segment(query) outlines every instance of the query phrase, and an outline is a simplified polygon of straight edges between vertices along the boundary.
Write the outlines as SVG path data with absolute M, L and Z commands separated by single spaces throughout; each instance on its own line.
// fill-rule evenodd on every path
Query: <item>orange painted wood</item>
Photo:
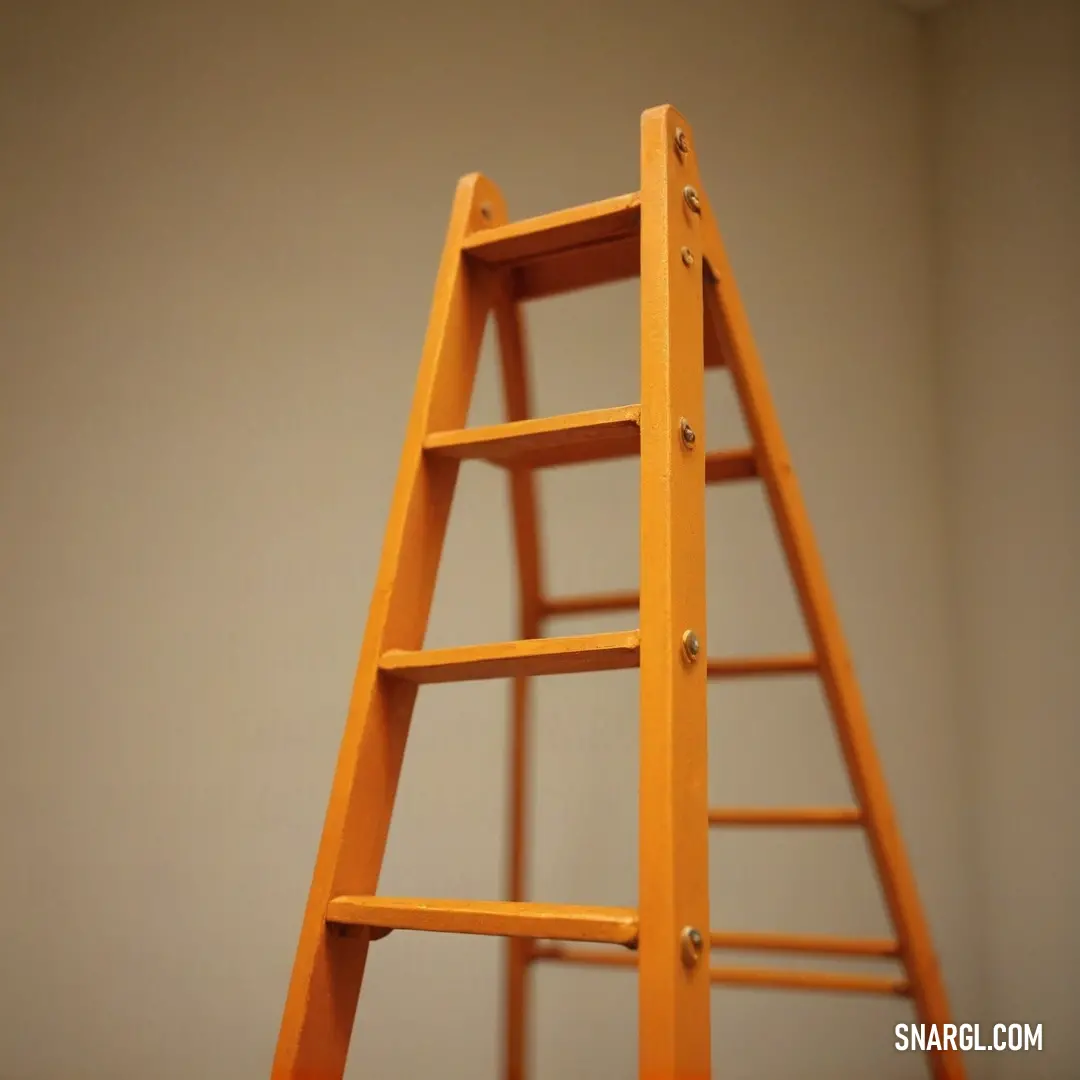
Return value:
M 907 979 L 901 977 L 843 973 L 802 971 L 785 971 L 779 969 L 713 966 L 708 970 L 712 985 L 735 987 L 910 996 L 910 986 Z M 640 957 L 638 953 L 600 949 L 541 945 L 534 948 L 533 959 L 594 967 L 610 967 L 628 969 L 640 968 Z
M 900 945 L 888 937 L 837 937 L 830 934 L 791 934 L 757 933 L 750 931 L 726 931 L 714 930 L 710 935 L 710 949 L 730 949 L 744 953 L 811 953 L 821 956 L 843 956 L 894 957 L 900 955 Z
M 706 195 L 699 190 L 705 273 L 706 336 L 712 354 L 721 358 L 731 374 L 758 459 L 758 464 L 809 634 L 856 800 L 864 812 L 868 840 L 899 942 L 917 1014 L 922 1023 L 951 1023 L 949 1002 L 915 880 L 897 822 L 850 655 L 809 518 L 738 287 Z M 929 1064 L 935 1080 L 963 1080 L 967 1073 L 959 1050 L 929 1051 Z
M 603 966 L 629 968 L 638 967 L 639 958 L 637 953 L 623 950 L 601 949 L 593 949 L 542 944 L 533 947 L 533 960 L 562 962 L 587 966 Z
M 637 610 L 639 605 L 639 594 L 635 591 L 593 594 L 543 599 L 541 605 L 542 614 L 547 617 L 557 617 L 627 610 Z
M 684 185 L 699 183 L 692 157 L 683 163 L 674 153 L 675 128 L 690 129 L 674 108 L 664 107 L 644 112 L 641 127 L 641 470 L 640 617 L 641 637 L 639 831 L 639 915 L 640 919 L 638 1036 L 640 1080 L 706 1080 L 711 1074 L 710 1003 L 707 953 L 688 969 L 680 960 L 680 936 L 687 926 L 706 934 L 709 922 L 707 799 L 707 723 L 705 563 L 704 369 L 701 258 L 683 263 L 681 248 L 700 251 L 700 225 L 683 200 Z M 701 642 L 700 660 L 693 664 L 684 657 L 682 637 L 691 628 Z M 696 449 L 683 446 L 679 418 L 686 418 L 698 436 Z
M 817 671 L 817 662 L 815 656 L 808 654 L 786 656 L 747 657 L 743 658 L 709 658 L 707 662 L 708 678 L 715 679 L 813 673 Z
M 723 353 L 721 344 L 715 335 L 707 332 L 704 337 L 704 365 L 706 369 L 719 369 L 726 366 L 726 359 Z
M 755 478 L 758 474 L 756 459 L 752 448 L 738 450 L 716 451 L 706 453 L 705 472 L 706 483 L 709 485 Z
M 714 985 L 793 990 L 802 990 L 904 996 L 910 996 L 910 986 L 907 979 L 898 977 L 825 972 L 793 971 L 731 967 L 713 967 L 710 974 Z
M 467 460 L 482 460 L 497 464 L 512 464 L 530 468 L 619 458 L 638 454 L 640 440 L 640 406 L 633 405 L 438 433 L 429 436 L 424 447 L 430 454 Z
M 530 786 L 530 677 L 521 674 L 512 680 L 511 697 L 509 783 L 509 841 L 507 855 L 506 899 L 519 902 L 528 899 L 528 802 Z M 531 470 L 512 463 L 509 474 L 518 588 L 517 600 L 519 636 L 524 640 L 540 637 L 542 577 L 536 484 Z M 523 315 L 513 296 L 511 277 L 503 274 L 494 307 L 506 420 L 511 423 L 527 420 L 532 414 Z M 530 962 L 532 939 L 510 937 L 505 946 L 504 988 L 505 1039 L 503 1049 L 503 1080 L 524 1080 L 528 1055 L 528 1010 L 530 998 Z
M 429 650 L 391 650 L 383 654 L 379 667 L 385 674 L 414 683 L 437 683 L 535 675 L 567 674 L 633 668 L 638 666 L 640 641 L 637 630 L 565 637 L 544 638 Z
M 705 336 L 729 369 L 757 455 L 758 464 L 813 648 L 819 659 L 822 682 L 856 800 L 863 809 L 868 840 L 902 952 L 919 1020 L 930 1025 L 951 1023 L 948 999 L 915 879 L 900 832 L 845 638 L 791 459 L 746 312 L 707 197 L 700 193 L 705 269 Z M 961 1080 L 968 1075 L 959 1050 L 930 1051 L 929 1061 L 934 1080 Z
M 823 973 L 807 971 L 785 971 L 780 969 L 712 966 L 709 972 L 712 985 L 723 985 L 781 989 L 838 991 L 859 993 L 908 995 L 909 991 L 908 981 L 902 977 L 839 973 Z M 640 967 L 640 952 L 545 944 L 534 945 L 533 959 L 583 966 L 631 969 Z M 838 955 L 876 956 L 880 954 L 853 951 L 785 948 L 777 951 L 794 952 L 827 952 Z
M 555 255 L 569 249 L 638 236 L 640 217 L 640 198 L 637 192 L 502 225 L 476 233 L 464 241 L 463 248 L 469 256 L 492 265 L 515 266 L 539 257 Z
M 708 810 L 709 824 L 713 826 L 740 826 L 815 827 L 858 826 L 864 823 L 864 816 L 858 808 L 738 808 L 719 807 Z
M 826 935 L 747 932 L 723 932 L 713 930 L 710 935 L 710 949 L 717 950 L 777 952 L 859 957 L 893 958 L 899 956 L 899 944 L 893 939 L 865 939 Z
M 328 905 L 326 919 L 333 923 L 404 930 L 590 942 L 632 946 L 637 942 L 637 913 L 631 908 L 588 906 L 526 902 L 343 896 L 334 898 Z
M 640 268 L 640 241 L 636 233 L 608 241 L 601 241 L 584 247 L 570 249 L 516 266 L 513 272 L 513 287 L 515 299 L 526 301 L 542 299 L 600 285 L 608 284 L 638 277 Z
M 413 403 L 349 708 L 272 1067 L 272 1080 L 339 1080 L 343 1075 L 371 935 L 348 936 L 329 932 L 324 918 L 330 899 L 343 894 L 367 895 L 376 891 L 415 695 L 414 685 L 379 678 L 379 659 L 387 649 L 419 650 L 423 642 L 458 469 L 456 461 L 430 462 L 422 452 L 428 433 L 462 427 L 466 420 L 484 326 L 492 298 L 494 275 L 477 268 L 467 274 L 461 254 L 462 244 L 471 231 L 505 221 L 505 207 L 497 187 L 475 173 L 459 182 L 438 274 Z

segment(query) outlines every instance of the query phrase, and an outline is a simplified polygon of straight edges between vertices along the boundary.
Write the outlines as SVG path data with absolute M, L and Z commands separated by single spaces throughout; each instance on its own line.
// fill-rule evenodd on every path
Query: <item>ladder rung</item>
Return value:
M 805 971 L 789 971 L 765 969 L 713 967 L 710 971 L 711 982 L 715 985 L 739 986 L 763 988 L 862 993 L 906 996 L 911 992 L 907 979 L 900 977 Z
M 710 938 L 710 947 L 717 950 L 780 952 L 825 955 L 890 958 L 900 956 L 899 942 L 891 939 L 863 939 L 839 937 L 826 935 L 712 931 Z
M 618 239 L 598 242 L 582 248 L 574 248 L 523 264 L 513 269 L 513 296 L 518 301 L 536 300 L 590 287 L 635 278 L 640 274 L 640 239 L 636 232 Z
M 480 645 L 418 651 L 388 650 L 380 658 L 380 669 L 388 674 L 417 683 L 437 683 L 537 675 L 564 674 L 633 668 L 639 665 L 640 634 L 634 631 L 522 640 Z
M 903 977 L 731 967 L 712 967 L 710 971 L 710 980 L 715 985 L 742 986 L 763 988 L 865 993 L 907 996 L 910 992 L 908 980 Z M 600 949 L 577 948 L 553 945 L 539 945 L 531 951 L 531 959 L 591 966 L 633 968 L 638 965 L 637 953 L 617 952 Z
M 473 459 L 508 465 L 518 464 L 536 467 L 611 459 L 638 454 L 640 445 L 640 406 L 633 405 L 436 433 L 428 436 L 424 447 L 429 453 L 465 460 Z
M 707 674 L 710 679 L 812 673 L 817 670 L 817 659 L 811 654 L 799 654 L 787 656 L 732 658 L 710 658 L 707 662 Z
M 714 808 L 709 810 L 709 825 L 716 826 L 856 826 L 863 823 L 863 812 L 857 808 Z
M 637 610 L 639 606 L 639 595 L 635 590 L 602 594 L 592 594 L 546 599 L 541 602 L 541 611 L 544 616 L 551 617 L 581 614 L 587 614 L 626 610 Z
M 592 966 L 637 967 L 638 959 L 636 952 L 617 951 L 604 949 L 568 948 L 563 946 L 542 944 L 534 947 L 531 951 L 531 958 L 536 960 L 560 962 Z
M 462 249 L 485 263 L 502 266 L 519 265 L 530 260 L 593 244 L 618 240 L 640 234 L 640 194 L 636 193 L 616 197 L 475 232 L 464 241 Z
M 330 901 L 327 911 L 327 922 L 390 929 L 591 942 L 632 946 L 637 941 L 638 919 L 636 911 L 628 908 L 549 904 L 530 902 L 486 901 L 343 896 Z
M 752 449 L 746 448 L 737 450 L 713 451 L 706 454 L 705 461 L 705 477 L 707 485 L 755 478 L 759 475 L 756 457 Z

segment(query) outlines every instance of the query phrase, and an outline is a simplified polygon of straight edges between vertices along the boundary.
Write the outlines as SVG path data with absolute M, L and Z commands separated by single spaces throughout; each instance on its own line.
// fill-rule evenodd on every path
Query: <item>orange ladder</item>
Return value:
M 947 998 L 842 633 L 742 303 L 696 167 L 692 130 L 674 108 L 646 110 L 641 122 L 641 191 L 582 207 L 510 224 L 499 189 L 481 175 L 466 176 L 457 187 L 375 589 L 273 1065 L 272 1080 L 339 1080 L 343 1075 L 369 945 L 393 930 L 419 930 L 507 937 L 505 1078 L 525 1077 L 528 974 L 534 960 L 636 967 L 639 990 L 639 1077 L 643 1080 L 703 1080 L 711 1075 L 709 986 L 728 983 L 908 994 L 922 1023 L 948 1022 Z M 637 909 L 547 904 L 524 900 L 527 681 L 531 676 L 628 668 L 640 669 L 639 897 Z M 415 697 L 422 683 L 513 678 L 512 839 L 507 901 L 385 898 L 377 887 Z M 895 940 L 867 941 L 805 936 L 709 933 L 708 830 L 725 825 L 853 826 L 865 830 L 895 930 Z M 853 809 L 739 810 L 707 806 L 707 679 L 797 671 L 817 674 L 829 703 L 857 803 Z M 705 485 L 759 478 L 766 488 L 812 643 L 811 655 L 715 661 L 706 654 Z M 635 276 L 641 284 L 641 404 L 540 419 L 530 418 L 520 303 Z M 638 593 L 552 599 L 541 588 L 533 469 L 637 455 L 641 458 L 641 561 Z M 426 650 L 423 643 L 460 462 L 480 459 L 508 469 L 519 570 L 520 641 Z M 904 979 L 713 968 L 709 952 L 726 948 L 898 958 Z M 733 378 L 753 442 L 746 450 L 706 452 L 703 441 L 704 370 L 724 366 Z M 491 427 L 465 427 L 482 335 L 489 312 L 497 321 L 507 421 Z M 541 636 L 549 615 L 638 609 L 640 630 L 561 637 Z M 935 1080 L 957 1080 L 966 1074 L 957 1051 L 931 1051 L 927 1058 Z

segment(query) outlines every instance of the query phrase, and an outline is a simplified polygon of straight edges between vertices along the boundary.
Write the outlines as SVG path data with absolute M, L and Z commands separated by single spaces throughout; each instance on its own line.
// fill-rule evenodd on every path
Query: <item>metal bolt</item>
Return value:
M 688 247 L 682 246 L 680 253 L 683 264 L 687 267 L 691 267 L 694 262 L 694 256 L 692 251 Z
M 696 633 L 691 629 L 687 629 L 682 636 L 682 643 L 684 652 L 686 657 L 691 663 L 695 661 L 699 654 L 700 650 L 700 642 Z
M 686 185 L 683 190 L 684 199 L 692 211 L 696 214 L 701 214 L 701 205 L 699 197 L 695 189 L 691 185 Z
M 696 441 L 696 435 L 692 427 L 686 418 L 680 418 L 679 424 L 681 440 L 687 448 L 692 448 Z
M 683 962 L 688 968 L 696 965 L 702 954 L 704 946 L 702 934 L 696 928 L 687 926 L 682 930 L 680 937 L 680 945 Z
M 491 204 L 485 202 L 480 205 L 480 214 L 485 221 L 491 221 L 493 216 L 493 210 Z
M 686 134 L 684 130 L 680 128 L 676 128 L 674 143 L 677 152 L 681 157 L 689 153 L 689 142 Z

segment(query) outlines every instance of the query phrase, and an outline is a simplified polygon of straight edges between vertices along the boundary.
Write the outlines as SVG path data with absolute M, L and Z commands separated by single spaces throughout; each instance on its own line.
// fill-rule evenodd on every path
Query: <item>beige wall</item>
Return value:
M 339 4 L 303 6 L 8 4 L 0 21 L 0 633 L 0 838 L 6 875 L 0 894 L 0 1076 L 31 1080 L 89 1077 L 260 1077 L 267 1073 L 375 567 L 453 183 L 462 172 L 485 170 L 521 216 L 635 188 L 640 109 L 669 100 L 687 112 L 805 487 L 960 1017 L 1040 1020 L 1054 1005 L 1030 960 L 1022 987 L 1004 997 L 1028 906 L 995 846 L 977 846 L 979 816 L 1054 798 L 1036 769 L 1009 771 L 1005 672 L 982 632 L 977 571 L 951 573 L 949 540 L 983 528 L 979 505 L 958 518 L 951 485 L 981 489 L 996 406 L 970 417 L 971 441 L 939 463 L 969 369 L 952 348 L 942 395 L 934 345 L 964 331 L 934 297 L 967 294 L 970 262 L 936 276 L 927 38 L 914 17 L 866 0 L 766 4 L 657 5 L 395 5 L 370 15 Z M 534 892 L 543 899 L 633 903 L 635 893 L 636 679 L 619 674 L 548 680 L 539 691 Z M 382 886 L 389 893 L 498 896 L 504 835 L 505 688 L 483 684 L 423 691 Z M 393 1078 L 495 1075 L 498 943 L 398 933 L 377 947 L 350 1073 Z M 891 1025 L 909 1015 L 902 1003 L 717 991 L 716 1059 L 730 1077 L 919 1077 L 921 1061 L 892 1053 Z M 714 923 L 735 928 L 878 932 L 886 928 L 864 854 L 852 839 L 733 837 L 713 842 Z M 845 785 L 813 686 L 712 690 L 712 779 L 717 802 L 843 800 Z M 541 412 L 637 400 L 637 319 L 634 287 L 618 286 L 529 311 Z M 714 652 L 798 646 L 801 635 L 767 519 L 752 492 L 710 494 L 710 636 Z M 501 638 L 512 633 L 512 568 L 503 477 L 479 466 L 464 472 L 429 636 L 432 644 Z M 553 591 L 632 586 L 637 572 L 635 472 L 629 464 L 544 477 L 545 534 Z M 538 988 L 538 1079 L 632 1075 L 635 1060 L 633 979 L 611 972 L 541 971 Z M 721 375 L 710 375 L 710 446 L 740 435 Z M 982 667 L 997 666 L 992 741 L 975 737 Z M 488 352 L 472 419 L 496 418 L 499 392 Z M 946 167 L 937 189 L 962 193 L 972 156 Z M 1031 891 L 1053 889 L 1051 862 L 1033 863 Z M 1017 859 L 1043 834 L 1041 822 L 1011 839 Z M 1061 925 L 1056 970 L 1063 974 L 1076 929 Z M 976 58 L 956 78 L 985 79 L 992 69 Z M 1067 416 L 1056 439 L 1065 480 Z M 1065 665 L 1053 685 L 1067 707 Z
M 1080 819 L 1074 799 L 1080 751 L 1080 571 L 1080 308 L 1080 4 L 1060 2 L 962 4 L 932 24 L 931 51 L 934 80 L 939 268 L 937 291 L 946 432 L 945 469 L 961 730 L 967 751 L 969 796 L 979 813 L 976 889 L 986 1019 L 1042 1021 L 1046 1052 L 994 1061 L 996 1076 L 1054 1078 L 1080 1074 L 1080 1038 L 1075 1019 L 1080 990 Z

